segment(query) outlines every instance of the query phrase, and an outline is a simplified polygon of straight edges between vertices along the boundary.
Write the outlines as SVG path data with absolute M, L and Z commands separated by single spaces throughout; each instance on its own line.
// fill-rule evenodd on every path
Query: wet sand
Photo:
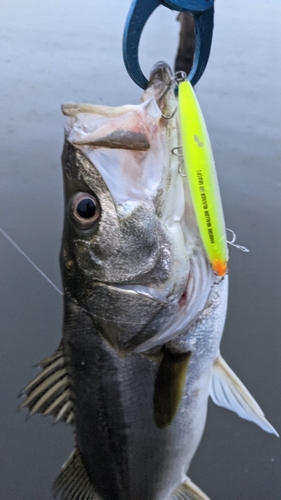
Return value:
M 207 70 L 196 88 L 212 140 L 223 200 L 227 225 L 237 233 L 237 242 L 251 249 L 248 255 L 232 248 L 230 264 L 230 294 L 228 315 L 222 346 L 222 354 L 261 405 L 271 423 L 281 432 L 280 307 L 281 255 L 280 207 L 281 203 L 280 153 L 281 83 L 281 5 L 278 0 L 238 2 L 217 2 L 213 47 Z M 0 42 L 0 129 L 1 139 L 0 226 L 57 286 L 61 287 L 58 259 L 63 217 L 63 199 L 60 158 L 63 141 L 63 119 L 59 109 L 62 102 L 77 101 L 115 105 L 138 102 L 142 91 L 128 78 L 121 56 L 122 31 L 130 1 L 47 2 L 6 0 L 1 2 Z M 0 458 L 0 500 L 49 500 L 51 484 L 73 447 L 72 429 L 63 425 L 52 426 L 52 419 L 35 416 L 26 422 L 25 412 L 16 413 L 18 392 L 37 372 L 32 366 L 54 352 L 60 340 L 62 319 L 62 298 L 0 233 L 0 302 L 1 306 L 0 323 L 1 346 L 0 353 Z M 206 431 L 188 475 L 214 500 L 280 500 L 281 482 L 281 446 L 279 440 L 233 414 L 210 403 Z M 171 63 L 176 52 L 178 27 L 173 13 L 161 7 L 149 21 L 141 43 L 141 63 L 145 74 L 157 60 L 164 59 Z

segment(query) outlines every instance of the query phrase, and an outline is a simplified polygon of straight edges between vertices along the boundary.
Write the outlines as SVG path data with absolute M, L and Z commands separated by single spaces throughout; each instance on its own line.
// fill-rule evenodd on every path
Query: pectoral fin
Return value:
M 254 422 L 267 432 L 272 433 L 279 437 L 277 432 L 265 417 L 263 412 L 260 407 L 240 380 L 226 363 L 221 356 L 218 356 L 213 366 L 212 376 L 210 386 L 210 395 L 213 401 L 218 405 L 235 412 L 242 418 Z
M 52 414 L 55 418 L 55 422 L 62 421 L 67 423 L 71 423 L 73 419 L 73 405 L 71 393 L 69 385 L 69 380 L 65 364 L 63 349 L 58 349 L 54 354 L 40 363 L 42 370 L 36 378 L 29 384 L 25 388 L 21 394 L 26 396 L 19 409 L 26 407 L 30 410 L 30 416 L 36 413 L 41 413 L 44 415 Z
M 177 413 L 182 397 L 187 375 L 188 363 L 191 353 L 173 354 L 168 349 L 164 349 L 164 354 L 157 373 L 154 391 L 154 416 L 157 427 L 162 429 L 171 424 Z
M 203 493 L 201 489 L 194 484 L 190 479 L 191 478 L 186 477 L 186 479 L 174 492 L 169 499 L 170 500 L 210 500 L 210 499 L 207 495 Z
M 63 466 L 62 470 L 55 482 L 53 486 L 53 494 L 54 498 L 58 498 L 61 500 L 77 500 L 81 499 L 86 500 L 101 500 L 91 484 L 87 473 L 84 467 L 78 447 L 74 449 L 67 461 Z

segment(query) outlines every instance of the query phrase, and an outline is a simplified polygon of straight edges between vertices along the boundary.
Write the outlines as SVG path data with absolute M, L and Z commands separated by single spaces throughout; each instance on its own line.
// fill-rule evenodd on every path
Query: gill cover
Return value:
M 190 83 L 186 81 L 179 83 L 179 105 L 180 127 L 184 160 L 191 195 L 198 226 L 205 251 L 214 271 L 220 276 L 224 276 L 227 271 L 228 254 L 225 225 L 221 200 L 212 151 L 208 133 L 200 107 Z

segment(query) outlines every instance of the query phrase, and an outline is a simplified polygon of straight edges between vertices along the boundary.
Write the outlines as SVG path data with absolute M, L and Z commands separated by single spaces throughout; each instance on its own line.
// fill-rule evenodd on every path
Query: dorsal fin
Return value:
M 52 414 L 55 418 L 55 422 L 62 421 L 70 424 L 73 420 L 73 402 L 62 348 L 59 348 L 54 354 L 40 363 L 42 370 L 36 378 L 26 386 L 20 395 L 26 396 L 19 409 L 25 408 L 29 408 L 30 416 L 36 413 L 42 413 L 44 416 Z

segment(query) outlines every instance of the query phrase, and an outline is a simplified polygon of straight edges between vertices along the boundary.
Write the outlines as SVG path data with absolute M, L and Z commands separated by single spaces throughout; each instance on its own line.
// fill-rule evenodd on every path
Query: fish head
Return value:
M 145 350 L 162 342 L 163 333 L 183 309 L 188 307 L 194 286 L 190 280 L 193 255 L 202 252 L 202 260 L 206 261 L 202 247 L 186 181 L 180 174 L 181 157 L 174 153 L 179 145 L 177 103 L 171 83 L 172 73 L 167 65 L 159 63 L 152 72 L 148 88 L 143 94 L 141 104 L 113 108 L 101 106 L 67 104 L 63 106 L 63 112 L 67 117 L 64 148 L 62 158 L 65 195 L 65 218 L 61 254 L 61 264 L 66 300 L 73 300 L 92 318 L 95 329 L 119 352 L 128 353 L 145 345 Z M 165 340 L 173 334 L 164 334 Z

